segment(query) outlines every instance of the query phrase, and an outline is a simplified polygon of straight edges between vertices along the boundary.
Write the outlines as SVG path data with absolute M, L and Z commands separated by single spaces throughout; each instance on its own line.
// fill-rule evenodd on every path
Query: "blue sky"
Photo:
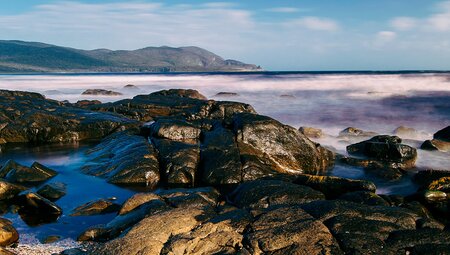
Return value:
M 183 46 L 192 45 L 205 48 L 222 56 L 260 65 L 269 70 L 405 70 L 417 69 L 450 70 L 450 1 L 400 0 L 333 0 L 223 1 L 219 2 L 199 0 L 133 1 L 116 0 L 100 1 L 15 0 L 0 2 L 0 39 L 13 39 L 45 42 L 64 46 L 87 49 L 103 48 L 118 49 L 134 49 L 149 46 Z

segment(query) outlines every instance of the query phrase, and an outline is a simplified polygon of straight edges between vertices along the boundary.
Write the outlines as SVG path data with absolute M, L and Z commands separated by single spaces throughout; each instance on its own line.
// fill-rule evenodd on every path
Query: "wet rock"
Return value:
M 372 192 L 364 191 L 357 191 L 353 192 L 347 193 L 339 197 L 338 199 L 349 201 L 360 204 L 373 205 L 385 206 L 389 206 L 389 203 L 383 199 L 383 198 Z
M 417 245 L 413 247 L 414 248 L 407 250 L 409 251 L 411 255 L 449 255 L 450 253 L 450 244 L 434 244 L 432 245 L 427 244 L 423 245 Z
M 288 208 L 282 208 L 270 211 L 260 216 L 251 226 L 251 231 L 246 237 L 246 242 L 248 243 L 251 254 L 341 254 L 338 244 L 332 235 L 324 224 L 316 220 L 310 215 L 298 207 L 290 207 Z
M 344 194 L 349 192 L 362 191 L 375 192 L 376 188 L 375 184 L 369 181 L 361 180 L 354 180 L 331 176 L 320 176 L 312 175 L 302 174 L 297 176 L 297 178 L 294 183 L 302 185 L 308 186 L 323 193 L 330 199 L 336 198 Z
M 50 100 L 39 94 L 35 93 L 0 90 L 0 126 L 4 126 L 0 129 L 0 143 L 6 143 L 21 142 L 25 143 L 30 142 L 37 143 L 60 142 L 70 142 L 91 139 L 99 139 L 110 134 L 122 126 L 134 125 L 134 121 L 109 113 L 100 113 L 78 108 L 67 106 L 60 102 L 54 100 Z
M 84 173 L 105 178 L 111 183 L 117 184 L 143 186 L 150 188 L 156 187 L 160 180 L 158 157 L 157 152 L 153 145 L 147 141 L 144 137 L 127 132 L 119 132 L 108 137 L 95 147 L 86 153 L 89 158 L 88 163 L 81 169 Z
M 9 246 L 18 242 L 19 238 L 19 235 L 16 229 L 12 226 L 12 222 L 6 219 L 2 218 L 0 218 L 0 246 L 3 247 Z
M 339 243 L 342 250 L 347 254 L 356 254 L 361 255 L 365 254 L 376 255 L 380 254 L 393 255 L 398 254 L 387 248 L 385 242 L 377 238 L 370 235 L 360 234 L 344 233 L 334 235 Z
M 55 201 L 62 197 L 62 196 L 66 195 L 66 185 L 63 183 L 58 182 L 54 183 L 46 184 L 37 190 L 37 193 L 43 197 L 50 200 L 51 201 Z
M 39 225 L 45 223 L 49 223 L 57 220 L 62 213 L 62 209 L 58 206 L 52 202 L 35 193 L 31 192 L 27 192 L 19 195 L 16 202 L 19 206 L 19 213 L 21 217 L 28 225 L 32 226 Z
M 51 235 L 46 237 L 39 241 L 43 244 L 48 244 L 56 242 L 60 240 L 62 238 L 59 236 L 55 235 Z
M 417 139 L 421 138 L 422 137 L 427 136 L 427 134 L 423 132 L 420 132 L 416 130 L 413 128 L 402 126 L 398 126 L 393 132 L 393 134 L 402 138 Z
M 363 137 L 372 137 L 377 135 L 377 133 L 369 131 L 365 131 L 354 127 L 348 127 L 340 132 L 338 137 L 342 138 Z
M 159 190 L 154 193 L 160 196 L 169 204 L 174 207 L 189 207 L 208 208 L 213 211 L 216 206 L 219 200 L 220 194 L 215 188 L 209 187 L 200 187 L 202 188 L 188 189 L 179 188 L 181 189 Z
M 324 135 L 322 130 L 317 128 L 309 127 L 304 127 L 306 126 L 298 128 L 300 129 L 298 130 L 307 137 L 310 138 L 322 138 L 323 136 Z
M 433 190 L 429 190 L 431 191 L 426 191 L 424 194 L 424 198 L 429 201 L 431 202 L 440 201 L 445 201 L 447 198 L 447 194 L 445 192 Z
M 101 89 L 88 89 L 81 94 L 84 95 L 93 95 L 110 96 L 118 96 L 122 95 L 122 93 L 109 90 Z
M 230 196 L 230 198 L 239 208 L 256 209 L 264 209 L 279 206 L 288 206 L 306 203 L 317 200 L 325 199 L 325 196 L 320 192 L 306 186 L 299 185 L 277 180 L 257 180 L 243 183 L 236 188 Z
M 445 225 L 431 218 L 421 218 L 416 221 L 417 228 L 427 228 L 443 230 L 445 229 Z
M 233 124 L 239 149 L 249 147 L 264 154 L 272 163 L 272 168 L 283 173 L 311 173 L 315 173 L 326 170 L 334 161 L 334 154 L 330 151 L 311 141 L 297 130 L 291 127 L 282 124 L 275 120 L 265 116 L 246 113 L 235 114 Z
M 0 181 L 0 200 L 6 200 L 11 199 L 15 197 L 21 192 L 26 190 L 28 188 L 18 185 L 14 184 L 1 180 Z
M 83 255 L 87 254 L 85 250 L 78 248 L 73 248 L 66 250 L 60 253 L 59 255 Z
M 114 203 L 108 200 L 102 199 L 98 200 L 89 202 L 78 207 L 74 209 L 70 216 L 85 216 L 98 215 L 111 213 L 118 212 L 120 209 L 120 205 Z
M 256 114 L 256 112 L 252 106 L 248 104 L 241 103 L 235 102 L 222 101 L 218 101 L 216 102 L 212 102 L 206 115 L 207 118 L 214 119 L 225 120 L 223 121 L 227 124 L 231 124 L 234 115 L 240 113 L 249 113 Z
M 203 145 L 200 156 L 202 161 L 201 167 L 202 179 L 202 183 L 209 185 L 234 184 L 241 182 L 243 177 L 241 161 L 238 147 L 237 146 L 233 132 L 217 125 L 212 131 L 204 133 L 203 140 Z M 252 176 L 244 175 L 245 180 L 251 180 Z M 244 172 L 248 173 L 245 168 Z
M 216 94 L 215 97 L 234 97 L 239 96 L 239 94 L 234 92 L 220 92 Z
M 9 160 L 0 170 L 0 177 L 14 183 L 27 183 L 42 182 L 47 180 L 57 175 L 57 172 L 46 167 L 36 162 L 30 167 L 23 166 L 12 160 Z

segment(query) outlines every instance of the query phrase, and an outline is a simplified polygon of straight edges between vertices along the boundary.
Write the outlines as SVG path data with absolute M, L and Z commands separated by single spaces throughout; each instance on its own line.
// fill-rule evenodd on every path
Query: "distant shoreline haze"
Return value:
M 234 72 L 263 71 L 262 67 L 252 64 L 248 64 L 235 60 L 225 59 L 213 53 L 201 48 L 192 46 L 175 48 L 166 46 L 158 47 L 149 47 L 136 50 L 110 50 L 106 49 L 84 50 L 64 47 L 37 42 L 28 42 L 12 40 L 6 41 L 0 39 L 0 73 L 22 73 L 24 74 L 35 73 L 149 73 L 186 72 Z

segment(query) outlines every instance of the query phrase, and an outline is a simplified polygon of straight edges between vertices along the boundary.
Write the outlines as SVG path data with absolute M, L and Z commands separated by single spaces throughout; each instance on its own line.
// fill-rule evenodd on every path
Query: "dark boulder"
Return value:
M 441 130 L 440 130 L 434 134 L 433 138 L 439 140 L 447 142 L 450 142 L 450 126 L 447 126 L 447 127 Z
M 114 203 L 108 200 L 102 199 L 98 200 L 89 202 L 77 207 L 73 211 L 70 215 L 73 216 L 85 216 L 98 215 L 111 213 L 118 212 L 120 209 L 120 205 Z
M 289 206 L 307 203 L 312 201 L 325 199 L 325 196 L 320 192 L 308 187 L 278 180 L 256 180 L 243 183 L 236 188 L 229 197 L 234 204 L 241 208 L 254 209 L 263 209 L 280 206 Z
M 332 176 L 320 176 L 312 175 L 302 174 L 298 175 L 294 183 L 302 185 L 308 186 L 323 193 L 330 199 L 336 198 L 344 194 L 349 192 L 362 191 L 375 192 L 376 188 L 375 184 L 369 181 L 361 180 L 355 180 Z
M 387 246 L 399 253 L 401 252 L 403 253 L 415 247 L 415 246 L 426 245 L 429 247 L 429 251 L 433 251 L 433 246 L 446 245 L 450 244 L 450 234 L 448 231 L 444 231 L 437 229 L 418 229 L 416 230 L 404 230 L 398 231 L 391 233 L 386 241 Z
M 35 193 L 31 192 L 25 192 L 27 193 L 20 194 L 15 201 L 19 207 L 19 214 L 21 217 L 28 225 L 33 226 L 56 221 L 62 213 L 62 209 L 58 206 L 52 202 Z
M 127 132 L 121 132 L 112 135 L 106 138 L 99 144 L 95 147 L 86 153 L 89 158 L 88 163 L 81 169 L 84 173 L 105 178 L 111 183 L 117 184 L 143 186 L 153 188 L 159 183 L 160 179 L 159 167 L 157 151 L 152 144 L 148 142 L 146 138 Z
M 16 183 L 29 183 L 42 182 L 47 180 L 57 175 L 57 172 L 36 162 L 30 167 L 23 166 L 13 160 L 9 160 L 0 170 L 0 178 L 3 178 L 11 182 Z
M 268 117 L 264 116 L 246 113 L 235 114 L 233 121 L 234 130 L 239 149 L 243 148 L 247 152 L 247 147 L 261 153 L 271 161 L 272 168 L 282 173 L 316 173 L 326 170 L 334 161 L 334 153 L 313 142 L 297 130 Z
M 54 183 L 46 184 L 37 190 L 37 193 L 43 197 L 50 200 L 51 201 L 55 201 L 62 197 L 62 196 L 66 195 L 66 185 L 63 183 L 58 182 Z
M 190 140 L 190 141 L 199 139 L 201 133 L 201 129 L 187 122 L 182 120 L 172 119 L 160 119 L 152 124 L 150 127 L 151 131 L 150 135 L 157 138 L 161 138 L 173 140 L 177 141 Z

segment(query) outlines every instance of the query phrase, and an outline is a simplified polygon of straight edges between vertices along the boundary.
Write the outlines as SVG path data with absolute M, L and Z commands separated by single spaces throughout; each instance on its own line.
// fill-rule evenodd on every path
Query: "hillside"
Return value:
M 221 71 L 227 72 L 238 71 L 258 71 L 262 70 L 258 66 L 244 63 L 234 60 L 226 60 L 219 56 L 213 53 L 198 47 L 184 47 L 176 48 L 164 46 L 162 47 L 151 47 L 135 50 L 119 50 L 115 51 L 106 49 L 88 50 L 83 50 L 57 46 L 48 44 L 34 42 L 12 41 L 0 41 L 0 73 L 49 72 L 188 72 Z

